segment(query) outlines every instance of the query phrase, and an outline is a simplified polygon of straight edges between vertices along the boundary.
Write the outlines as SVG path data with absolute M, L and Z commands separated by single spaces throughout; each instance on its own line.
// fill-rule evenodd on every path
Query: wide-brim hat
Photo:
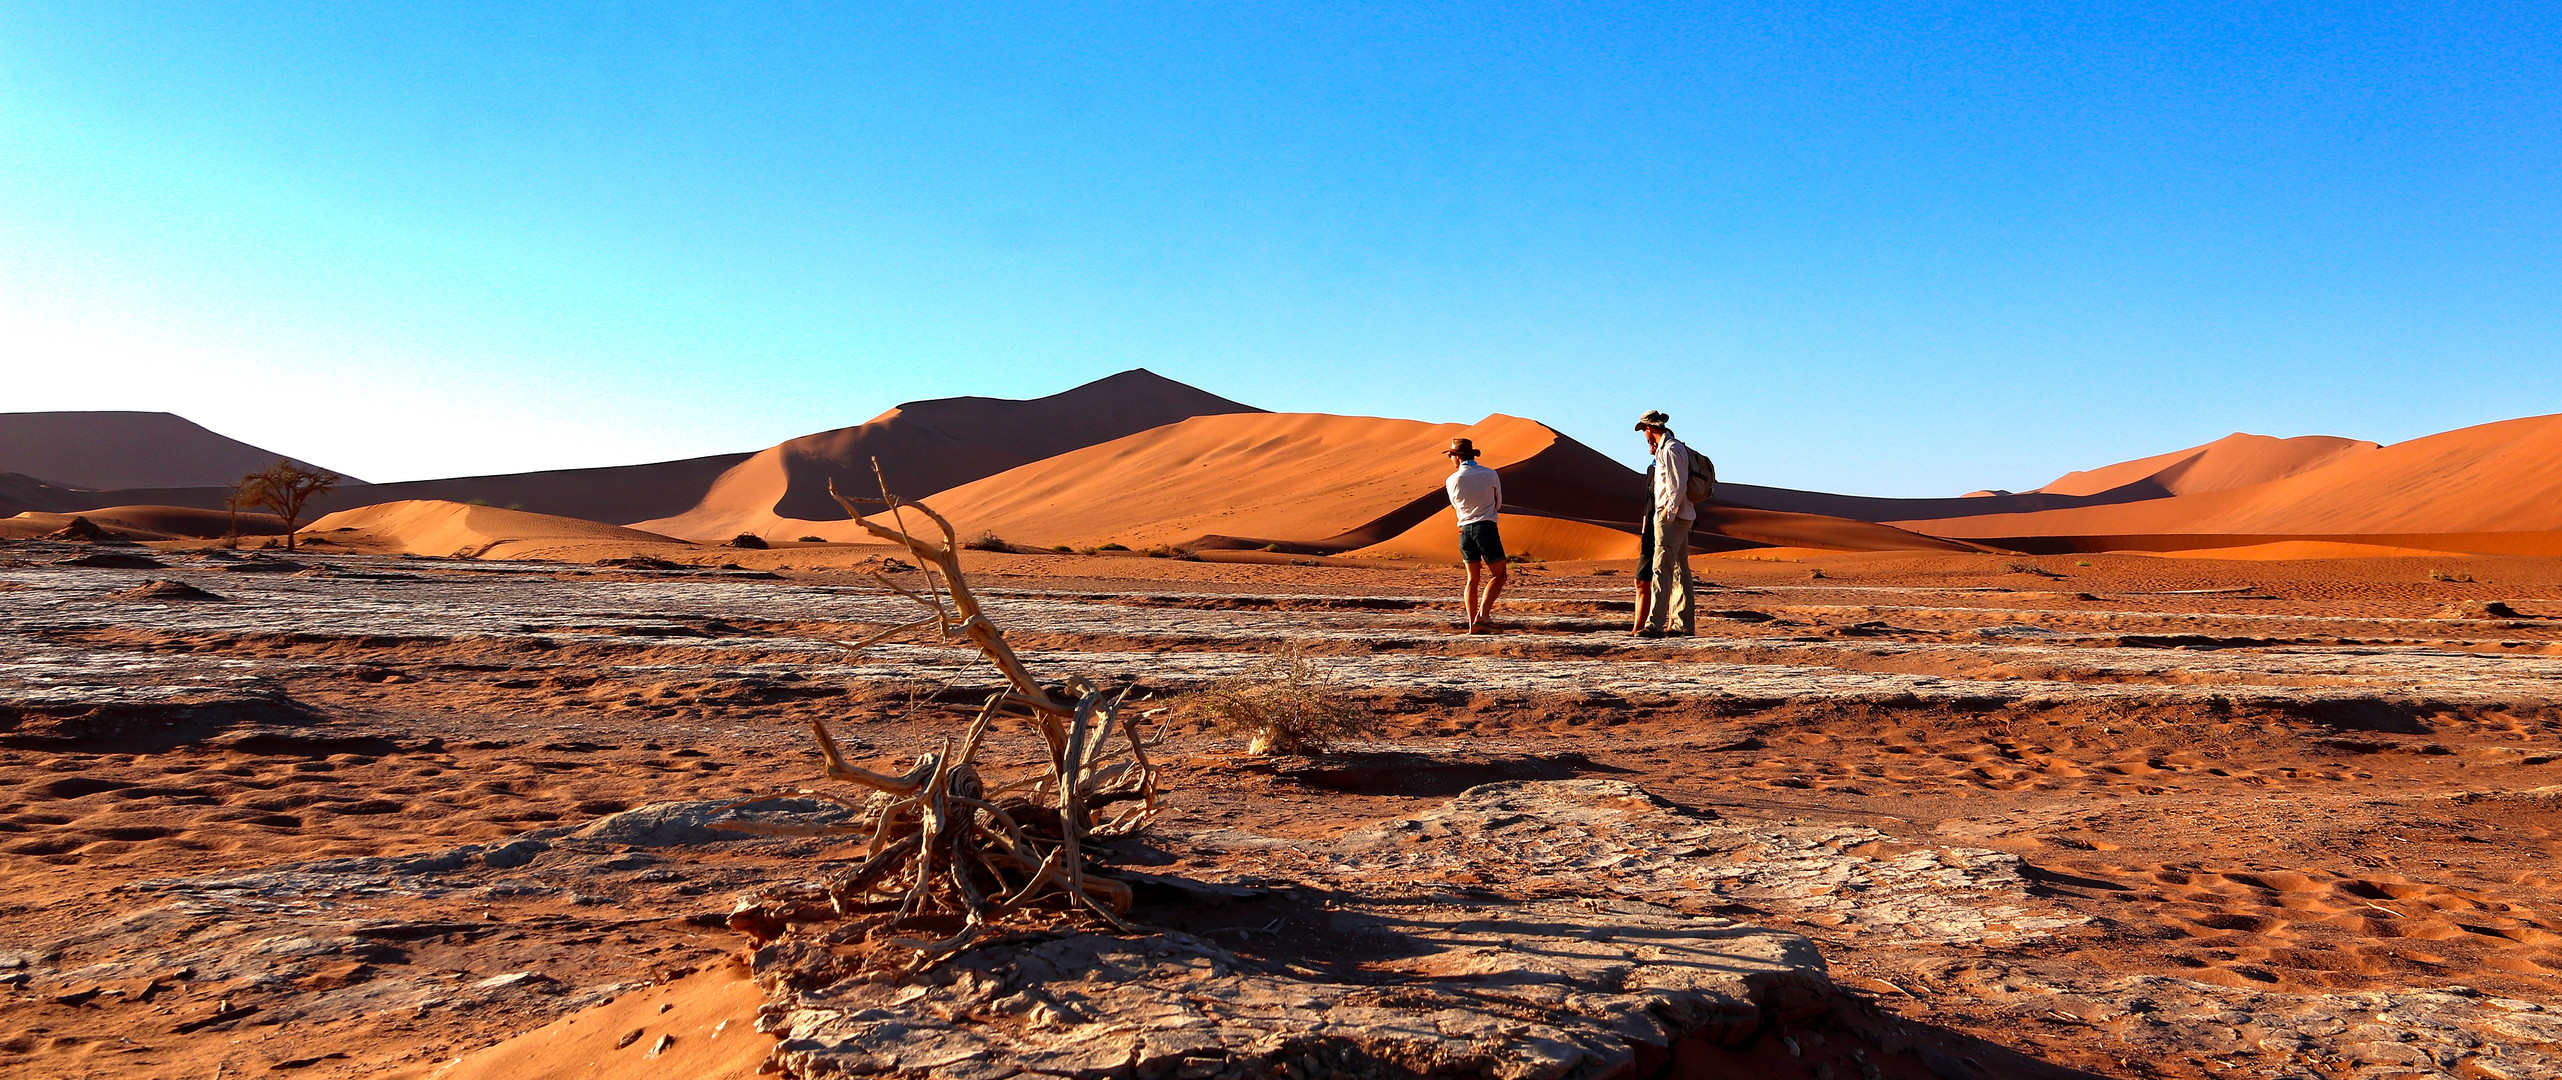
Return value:
M 1471 438 L 1454 438 L 1443 454 L 1451 457 L 1471 460 L 1479 456 L 1480 452 L 1474 447 Z
M 1633 430 L 1643 431 L 1652 428 L 1659 428 L 1668 425 L 1669 418 L 1668 414 L 1660 410 L 1649 410 L 1640 417 L 1636 423 Z

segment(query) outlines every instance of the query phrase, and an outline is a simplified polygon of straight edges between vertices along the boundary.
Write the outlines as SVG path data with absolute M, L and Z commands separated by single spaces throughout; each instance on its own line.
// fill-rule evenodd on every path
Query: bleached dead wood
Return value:
M 905 547 L 928 572 L 924 594 L 879 577 L 881 584 L 927 609 L 928 615 L 848 645 L 856 649 L 930 625 L 970 643 L 1006 680 L 1007 688 L 990 695 L 970 723 L 899 776 L 851 764 L 823 722 L 812 723 L 828 777 L 877 792 L 876 808 L 865 821 L 813 831 L 868 834 L 864 861 L 827 884 L 829 902 L 838 915 L 894 913 L 875 933 L 876 940 L 914 952 L 908 966 L 922 967 L 960 951 L 1008 916 L 1037 906 L 1085 912 L 1123 931 L 1132 891 L 1095 863 L 1091 838 L 1124 834 L 1143 826 L 1157 811 L 1158 771 L 1135 724 L 1123 717 L 1124 696 L 1078 676 L 1049 686 L 1036 679 L 979 604 L 958 561 L 959 544 L 952 524 L 930 508 L 898 499 L 882 484 L 881 499 L 850 499 L 830 487 L 830 494 L 869 534 Z M 991 727 L 1005 717 L 1029 721 L 1047 747 L 1042 761 L 1009 772 L 981 760 Z M 941 536 L 920 536 L 904 528 L 908 510 L 921 514 Z M 887 506 L 895 526 L 864 519 L 857 502 Z M 920 927 L 948 927 L 956 915 L 961 925 L 938 936 L 914 936 Z

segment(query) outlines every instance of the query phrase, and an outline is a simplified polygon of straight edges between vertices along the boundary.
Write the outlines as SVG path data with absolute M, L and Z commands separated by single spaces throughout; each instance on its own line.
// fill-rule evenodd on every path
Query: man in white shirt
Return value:
M 1651 516 L 1654 538 L 1650 564 L 1643 568 L 1647 590 L 1641 623 L 1636 632 L 1638 637 L 1691 636 L 1695 635 L 1695 611 L 1689 560 L 1689 536 L 1697 515 L 1687 495 L 1692 451 L 1669 430 L 1667 413 L 1652 409 L 1639 418 L 1634 430 L 1643 433 L 1653 454 Z
M 1496 471 L 1476 463 L 1480 453 L 1468 438 L 1455 438 L 1443 453 L 1456 460 L 1456 468 L 1444 483 L 1459 526 L 1461 554 L 1467 569 L 1466 593 L 1463 598 L 1469 635 L 1493 633 L 1492 608 L 1508 580 L 1508 566 L 1496 523 L 1502 501 L 1501 478 Z

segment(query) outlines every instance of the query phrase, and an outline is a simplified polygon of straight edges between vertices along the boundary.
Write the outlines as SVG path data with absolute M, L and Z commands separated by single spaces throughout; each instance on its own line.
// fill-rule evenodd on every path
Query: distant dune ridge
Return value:
M 2293 538 L 2445 534 L 2544 533 L 2562 531 L 2562 415 L 2545 415 L 2474 426 L 2386 446 L 2352 443 L 2318 459 L 2314 465 L 2262 482 L 2141 501 L 2021 514 L 2000 514 L 1898 521 L 1899 526 L 1937 535 L 1983 538 L 2095 535 L 2191 534 Z
M 243 476 L 270 466 L 282 455 L 223 436 L 171 413 L 130 411 L 0 412 L 0 473 L 13 473 L 57 485 L 94 490 L 217 486 L 234 484 Z
M 2326 436 L 2285 438 L 2236 433 L 2201 446 L 2066 475 L 2035 490 L 2044 494 L 2093 496 L 2141 485 L 2159 493 L 2155 497 L 2201 494 L 2274 481 L 2380 448 L 2377 443 Z
M 695 505 L 682 513 L 635 523 L 635 527 L 706 542 L 719 542 L 749 532 L 774 541 L 813 535 L 849 541 L 862 535 L 826 493 L 831 478 L 852 495 L 877 493 L 869 462 L 877 457 L 894 493 L 914 499 L 1077 449 L 1200 416 L 1262 411 L 1135 368 L 1046 397 L 1027 400 L 963 397 L 902 404 L 863 424 L 800 437 L 749 456 L 714 480 Z
M 373 505 L 330 514 L 305 527 L 306 534 L 352 550 L 466 557 L 549 558 L 590 561 L 600 549 L 610 554 L 629 550 L 634 545 L 679 544 L 674 538 L 607 524 L 500 508 L 431 500 L 407 500 Z
M 929 497 L 926 502 L 972 536 L 983 531 L 1015 544 L 1089 546 L 1279 547 L 1286 550 L 1442 556 L 1444 545 L 1427 523 L 1450 517 L 1442 484 L 1452 465 L 1441 453 L 1455 437 L 1468 437 L 1505 480 L 1506 538 L 1518 547 L 1536 537 L 1552 558 L 1623 558 L 1635 555 L 1634 529 L 1646 506 L 1642 475 L 1535 421 L 1498 414 L 1470 425 L 1323 414 L 1281 413 L 1200 417 L 1054 457 Z M 1708 529 L 1696 547 L 1718 551 L 1719 539 L 1862 549 L 1913 547 L 1973 551 L 1969 546 L 1846 519 L 1720 506 L 1707 508 Z M 1455 529 L 1448 536 L 1448 558 L 1456 558 Z
M 117 506 L 85 510 L 77 514 L 31 511 L 0 519 L 0 539 L 38 538 L 71 525 L 76 518 L 84 517 L 116 539 L 141 541 L 220 538 L 237 530 L 238 535 L 260 537 L 279 535 L 285 531 L 282 519 L 262 512 L 228 513 L 189 507 L 151 506 Z
M 1447 560 L 1457 555 L 1442 485 L 1449 439 L 1470 437 L 1506 480 L 1506 534 L 1515 549 L 1545 559 L 1628 559 L 1647 497 L 1640 473 L 1534 420 L 1498 414 L 1470 424 L 1316 414 L 1274 414 L 1136 369 L 1037 399 L 962 397 L 905 403 L 859 425 L 803 436 L 760 451 L 637 465 L 342 487 L 315 507 L 359 546 L 434 554 L 591 554 L 613 546 L 721 543 L 745 533 L 773 542 L 868 539 L 826 496 L 827 483 L 871 493 L 875 457 L 895 490 L 949 515 L 967 539 L 986 532 L 1018 546 L 1239 548 Z M 2238 433 L 2205 445 L 2068 474 L 2032 492 L 1890 500 L 1728 482 L 1705 510 L 1693 546 L 1704 553 L 1766 546 L 1808 550 L 2233 551 L 2263 558 L 2350 557 L 2434 551 L 2562 554 L 2562 414 L 2483 424 L 2390 446 L 2330 436 L 2279 438 Z M 81 511 L 118 536 L 146 539 L 213 536 L 228 483 L 280 457 L 163 413 L 0 413 L 0 512 L 31 511 L 0 526 L 0 537 L 39 535 Z

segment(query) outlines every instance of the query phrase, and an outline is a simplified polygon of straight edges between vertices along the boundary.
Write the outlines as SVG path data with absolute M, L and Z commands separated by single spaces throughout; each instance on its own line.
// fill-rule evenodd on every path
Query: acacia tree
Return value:
M 287 549 L 295 550 L 297 533 L 308 499 L 332 490 L 342 479 L 338 474 L 306 467 L 288 460 L 281 459 L 265 470 L 245 476 L 233 492 L 235 505 L 263 507 L 272 511 L 287 524 Z

